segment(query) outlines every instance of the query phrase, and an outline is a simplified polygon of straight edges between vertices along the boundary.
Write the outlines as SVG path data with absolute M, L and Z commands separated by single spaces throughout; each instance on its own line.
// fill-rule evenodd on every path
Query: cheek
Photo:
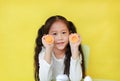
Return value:
M 54 41 L 56 42 L 58 39 L 58 37 L 54 36 Z
M 69 41 L 69 37 L 68 36 L 63 39 L 67 42 Z

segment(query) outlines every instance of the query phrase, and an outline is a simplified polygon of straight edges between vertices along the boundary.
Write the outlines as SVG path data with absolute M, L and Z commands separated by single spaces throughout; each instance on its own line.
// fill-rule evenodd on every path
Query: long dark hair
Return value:
M 70 33 L 77 33 L 75 25 L 70 21 L 69 21 L 65 18 L 63 16 L 57 15 L 55 16 L 51 16 L 53 17 L 48 18 L 44 25 L 42 25 L 38 31 L 38 35 L 36 39 L 36 45 L 35 49 L 34 62 L 35 74 L 34 72 L 35 81 L 39 81 L 40 77 L 39 76 L 39 67 L 40 69 L 39 63 L 39 59 L 38 59 L 40 51 L 41 51 L 43 44 L 42 45 L 42 40 L 41 39 L 44 34 L 48 34 L 49 32 L 49 30 L 52 24 L 56 21 L 61 21 L 65 23 L 68 28 Z M 65 74 L 69 76 L 70 63 L 71 53 L 70 46 L 68 42 L 66 53 L 64 62 L 65 66 L 64 73 Z M 82 49 L 81 44 L 79 46 L 79 50 L 82 57 L 82 65 L 81 63 L 82 69 L 82 73 L 84 79 L 85 73 L 85 68 L 84 61 L 84 57 Z

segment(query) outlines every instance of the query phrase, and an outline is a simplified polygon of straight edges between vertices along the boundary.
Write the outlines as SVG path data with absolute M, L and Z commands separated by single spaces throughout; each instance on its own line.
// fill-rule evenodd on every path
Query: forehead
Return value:
M 51 26 L 51 27 L 49 31 L 58 31 L 67 30 L 68 32 L 68 27 L 67 26 L 64 22 L 60 21 L 58 21 L 54 22 Z

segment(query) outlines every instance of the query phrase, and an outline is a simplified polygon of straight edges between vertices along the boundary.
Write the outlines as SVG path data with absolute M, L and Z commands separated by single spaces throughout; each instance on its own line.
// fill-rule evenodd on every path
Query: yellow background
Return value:
M 59 14 L 64 16 L 69 20 L 73 21 L 74 23 L 77 27 L 78 33 L 81 35 L 83 44 L 87 44 L 90 48 L 90 55 L 89 64 L 87 72 L 88 76 L 89 75 L 93 78 L 107 79 L 120 80 L 120 48 L 120 16 L 120 1 L 118 0 L 25 0 L 0 0 L 0 81 L 34 81 L 33 74 L 33 59 L 35 43 L 35 40 L 37 33 L 38 28 L 43 24 L 47 18 L 53 15 Z

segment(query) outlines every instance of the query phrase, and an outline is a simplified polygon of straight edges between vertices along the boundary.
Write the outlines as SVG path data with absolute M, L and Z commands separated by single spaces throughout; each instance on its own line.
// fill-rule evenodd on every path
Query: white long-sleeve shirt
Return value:
M 45 52 L 45 48 L 42 48 L 42 49 L 39 55 L 39 66 L 40 64 L 39 73 L 40 81 L 51 81 L 56 80 L 56 76 L 62 74 L 64 74 L 64 69 L 65 67 L 64 62 L 65 56 L 61 59 L 57 59 L 52 52 L 52 60 L 51 64 L 47 63 L 44 59 Z M 81 55 L 79 58 L 75 60 L 71 57 L 70 66 L 70 72 L 69 77 L 71 81 L 80 81 L 82 79 L 82 75 L 81 60 L 82 60 Z

